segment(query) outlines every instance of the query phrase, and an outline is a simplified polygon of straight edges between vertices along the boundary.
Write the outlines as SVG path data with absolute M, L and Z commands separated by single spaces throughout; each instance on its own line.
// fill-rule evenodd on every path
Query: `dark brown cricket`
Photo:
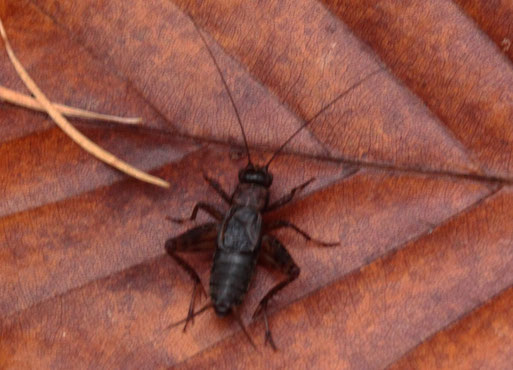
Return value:
M 253 316 L 263 315 L 266 330 L 264 339 L 276 350 L 276 346 L 272 337 L 267 318 L 267 306 L 270 299 L 299 276 L 300 270 L 283 244 L 269 232 L 282 228 L 290 228 L 309 241 L 322 246 L 335 246 L 339 243 L 330 243 L 312 239 L 306 232 L 287 220 L 278 220 L 268 224 L 263 223 L 262 214 L 278 209 L 293 200 L 296 194 L 312 182 L 314 177 L 294 188 L 285 196 L 269 204 L 270 193 L 273 177 L 269 169 L 269 165 L 290 141 L 302 130 L 323 112 L 345 95 L 373 75 L 382 71 L 383 67 L 374 71 L 346 90 L 314 116 L 302 124 L 275 152 L 264 166 L 256 166 L 252 163 L 245 133 L 238 111 L 223 75 L 213 54 L 196 25 L 197 30 L 217 69 L 232 104 L 242 132 L 248 160 L 246 167 L 239 171 L 239 183 L 231 196 L 216 181 L 204 175 L 206 181 L 230 207 L 225 214 L 208 202 L 198 202 L 193 209 L 191 216 L 184 219 L 168 218 L 174 222 L 181 223 L 195 219 L 199 210 L 203 210 L 216 220 L 193 228 L 178 236 L 170 239 L 165 244 L 166 251 L 190 276 L 195 283 L 186 319 L 179 322 L 185 322 L 184 330 L 193 317 L 212 307 L 218 316 L 234 315 L 252 345 L 254 344 L 245 329 L 238 312 L 238 307 L 243 301 L 254 273 L 256 264 L 260 264 L 285 274 L 286 278 L 270 289 L 260 302 Z M 194 310 L 197 293 L 206 295 L 197 272 L 176 253 L 190 253 L 214 250 L 214 255 L 210 279 L 210 294 L 211 302 L 196 312 Z

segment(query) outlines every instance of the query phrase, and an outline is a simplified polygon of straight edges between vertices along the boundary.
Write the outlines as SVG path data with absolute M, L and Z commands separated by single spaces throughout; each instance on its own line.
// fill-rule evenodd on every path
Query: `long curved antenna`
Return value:
M 192 18 L 193 17 L 189 17 L 191 21 L 196 29 L 206 48 L 216 68 L 228 95 L 236 115 L 242 133 L 247 155 L 248 160 L 248 164 L 252 164 L 247 139 L 241 120 L 239 113 L 231 93 L 223 74 L 222 74 L 221 70 L 213 53 L 200 30 L 198 26 Z
M 370 73 L 366 76 L 354 84 L 344 91 L 312 117 L 309 119 L 294 132 L 276 151 L 272 156 L 268 162 L 266 163 L 265 167 L 267 170 L 270 164 L 276 157 L 295 136 L 324 112 L 342 98 L 355 88 L 363 84 L 367 80 L 371 77 L 385 70 L 385 67 L 382 67 L 377 70 Z

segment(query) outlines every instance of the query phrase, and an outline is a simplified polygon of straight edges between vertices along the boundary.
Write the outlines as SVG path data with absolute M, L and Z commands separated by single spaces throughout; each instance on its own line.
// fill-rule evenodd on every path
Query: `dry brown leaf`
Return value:
M 92 139 L 145 170 L 150 170 L 172 183 L 170 190 L 157 189 L 125 178 L 81 152 L 42 115 L 0 104 L 0 168 L 3 200 L 0 204 L 0 367 L 217 368 L 309 367 L 320 368 L 507 367 L 512 355 L 511 287 L 513 282 L 513 130 L 513 75 L 511 51 L 502 52 L 501 40 L 508 37 L 513 7 L 508 2 L 496 2 L 494 17 L 487 16 L 485 1 L 308 1 L 120 1 L 7 0 L 3 10 L 7 29 L 30 71 L 53 100 L 98 111 L 141 116 L 151 129 L 107 128 L 82 125 L 81 129 Z M 218 60 L 244 122 L 255 157 L 262 162 L 292 132 L 349 87 L 384 64 L 389 70 L 375 75 L 327 110 L 273 164 L 273 200 L 314 175 L 317 179 L 300 200 L 271 216 L 289 219 L 319 238 L 341 241 L 340 248 L 315 248 L 287 231 L 276 233 L 302 268 L 300 278 L 272 300 L 270 322 L 280 352 L 263 347 L 263 323 L 249 322 L 249 330 L 263 356 L 252 349 L 236 323 L 205 312 L 186 333 L 165 327 L 185 316 L 192 288 L 190 278 L 164 254 L 164 240 L 188 229 L 165 221 L 165 216 L 185 217 L 197 201 L 206 200 L 225 206 L 203 180 L 203 171 L 231 190 L 245 159 L 233 143 L 243 143 L 234 113 L 220 78 L 190 18 L 197 23 Z M 246 323 L 262 296 L 279 277 L 259 269 L 243 308 Z M 5 56 L 0 58 L 0 85 L 22 90 Z M 207 285 L 210 256 L 190 258 Z

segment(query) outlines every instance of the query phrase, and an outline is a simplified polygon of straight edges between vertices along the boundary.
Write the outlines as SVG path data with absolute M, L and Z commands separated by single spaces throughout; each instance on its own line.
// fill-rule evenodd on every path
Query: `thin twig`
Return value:
M 164 180 L 146 173 L 133 167 L 127 163 L 119 159 L 90 140 L 82 134 L 64 118 L 62 114 L 56 109 L 28 74 L 13 52 L 7 37 L 2 21 L 0 20 L 0 34 L 4 41 L 6 50 L 11 61 L 19 76 L 40 104 L 59 127 L 76 143 L 93 156 L 126 174 L 145 182 L 167 188 L 171 185 Z
M 122 117 L 98 113 L 77 108 L 72 107 L 57 103 L 52 103 L 55 109 L 65 116 L 91 120 L 95 120 L 132 125 L 136 125 L 141 123 L 142 119 L 139 117 Z M 24 107 L 33 110 L 44 112 L 47 112 L 38 101 L 30 96 L 15 91 L 2 86 L 0 86 L 0 99 L 12 104 Z

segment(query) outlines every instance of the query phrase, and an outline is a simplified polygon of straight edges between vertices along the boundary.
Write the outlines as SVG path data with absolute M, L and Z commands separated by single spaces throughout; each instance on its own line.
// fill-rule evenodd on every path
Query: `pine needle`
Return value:
M 65 116 L 70 117 L 92 120 L 96 120 L 130 125 L 136 125 L 141 123 L 142 119 L 139 117 L 122 117 L 111 115 L 103 114 L 81 109 L 72 107 L 57 103 L 52 103 L 55 109 Z M 44 112 L 47 112 L 38 101 L 30 96 L 15 91 L 2 86 L 0 86 L 0 99 L 12 104 L 24 107 L 33 110 Z
M 64 117 L 53 105 L 28 74 L 13 52 L 2 22 L 0 18 L 0 35 L 4 41 L 5 47 L 10 60 L 17 72 L 19 76 L 38 102 L 59 127 L 76 143 L 89 153 L 105 163 L 117 169 L 126 174 L 142 181 L 167 188 L 171 185 L 166 181 L 157 177 L 148 174 L 138 169 L 119 159 L 90 140 L 81 133 L 64 118 Z

